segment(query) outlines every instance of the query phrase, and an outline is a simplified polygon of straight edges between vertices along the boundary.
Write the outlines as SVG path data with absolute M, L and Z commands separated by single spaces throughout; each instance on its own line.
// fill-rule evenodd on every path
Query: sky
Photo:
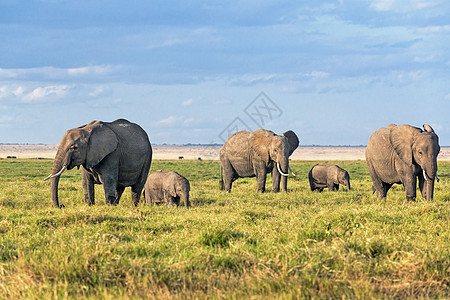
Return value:
M 144 128 L 153 144 L 221 143 L 236 130 L 269 129 L 279 134 L 290 129 L 298 135 L 301 145 L 364 145 L 374 131 L 391 123 L 418 126 L 429 123 L 439 136 L 441 146 L 450 146 L 450 4 L 447 0 L 339 0 L 320 1 L 286 0 L 273 1 L 259 0 L 236 1 L 114 0 L 30 0 L 26 1 L 2 0 L 0 4 L 0 143 L 34 143 L 57 144 L 67 130 L 96 120 L 109 121 L 124 117 Z

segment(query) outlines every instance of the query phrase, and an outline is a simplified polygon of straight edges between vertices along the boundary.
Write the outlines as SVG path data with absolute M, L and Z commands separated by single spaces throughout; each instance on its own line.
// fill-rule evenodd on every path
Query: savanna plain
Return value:
M 51 172 L 52 159 L 0 159 L 0 297 L 4 299 L 30 298 L 49 299 L 80 298 L 103 299 L 124 298 L 191 299 L 284 299 L 307 298 L 386 299 L 421 298 L 448 299 L 450 295 L 450 161 L 439 161 L 440 182 L 435 187 L 435 199 L 429 203 L 418 196 L 416 202 L 406 202 L 402 186 L 395 186 L 389 191 L 387 200 L 380 200 L 373 195 L 365 160 L 322 161 L 339 165 L 350 173 L 352 190 L 348 192 L 342 187 L 339 192 L 310 192 L 307 174 L 316 161 L 294 160 L 290 164 L 297 176 L 288 178 L 288 193 L 256 193 L 256 180 L 252 178 L 236 180 L 230 195 L 218 190 L 220 162 L 204 160 L 154 160 L 150 172 L 160 169 L 176 171 L 190 180 L 192 208 L 188 210 L 162 205 L 150 207 L 142 198 L 138 207 L 132 206 L 128 187 L 117 207 L 106 206 L 102 186 L 96 186 L 96 204 L 88 207 L 84 202 L 80 173 L 77 169 L 64 172 L 60 182 L 60 202 L 66 206 L 61 210 L 52 208 L 49 183 L 41 181 Z M 271 180 L 269 175 L 266 188 L 270 190 Z

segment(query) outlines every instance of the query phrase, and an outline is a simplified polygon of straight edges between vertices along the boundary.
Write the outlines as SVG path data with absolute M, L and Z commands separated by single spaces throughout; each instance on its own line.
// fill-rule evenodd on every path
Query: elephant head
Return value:
M 423 126 L 424 130 L 407 125 L 400 125 L 392 128 L 390 135 L 391 144 L 402 161 L 409 166 L 416 165 L 420 166 L 422 173 L 418 175 L 423 177 L 426 183 L 426 199 L 430 201 L 433 197 L 434 187 L 434 181 L 437 176 L 437 157 L 440 150 L 438 137 L 430 125 L 426 124 Z
M 348 190 L 350 190 L 350 177 L 347 171 L 343 170 L 340 172 L 339 172 L 337 177 L 339 184 L 340 184 L 347 187 Z
M 118 140 L 115 133 L 109 128 L 99 121 L 94 121 L 88 124 L 68 130 L 61 140 L 53 163 L 52 172 L 45 180 L 51 179 L 51 190 L 53 206 L 59 208 L 58 193 L 58 185 L 60 176 L 66 169 L 68 170 L 81 165 L 85 168 L 89 169 L 95 166 L 102 161 L 105 157 L 116 149 L 118 144 Z
M 174 193 L 180 197 L 184 202 L 185 208 L 189 208 L 190 206 L 189 196 L 190 190 L 190 186 L 189 181 L 185 178 L 180 176 L 175 182 L 174 189 L 175 189 Z
M 272 161 L 276 164 L 277 169 L 281 175 L 287 177 L 289 170 L 289 157 L 298 146 L 299 141 L 294 132 L 290 131 L 285 132 L 283 136 L 277 135 L 271 131 L 260 129 L 252 133 L 249 139 L 253 152 L 253 156 L 257 157 L 265 163 L 268 164 Z

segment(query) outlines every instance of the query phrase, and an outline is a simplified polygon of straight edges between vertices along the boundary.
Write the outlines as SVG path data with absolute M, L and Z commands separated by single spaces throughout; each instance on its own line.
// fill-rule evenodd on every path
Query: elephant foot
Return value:
M 85 203 L 90 206 L 94 204 L 94 201 L 91 201 L 89 197 L 85 195 Z
M 411 201 L 416 201 L 416 197 L 411 196 L 407 196 L 406 199 L 408 202 Z

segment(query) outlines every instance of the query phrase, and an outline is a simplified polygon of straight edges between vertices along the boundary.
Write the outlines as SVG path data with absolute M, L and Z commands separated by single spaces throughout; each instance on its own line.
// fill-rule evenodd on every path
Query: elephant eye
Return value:
M 78 145 L 74 144 L 76 145 L 72 145 L 70 148 L 71 150 L 75 150 L 78 149 Z

